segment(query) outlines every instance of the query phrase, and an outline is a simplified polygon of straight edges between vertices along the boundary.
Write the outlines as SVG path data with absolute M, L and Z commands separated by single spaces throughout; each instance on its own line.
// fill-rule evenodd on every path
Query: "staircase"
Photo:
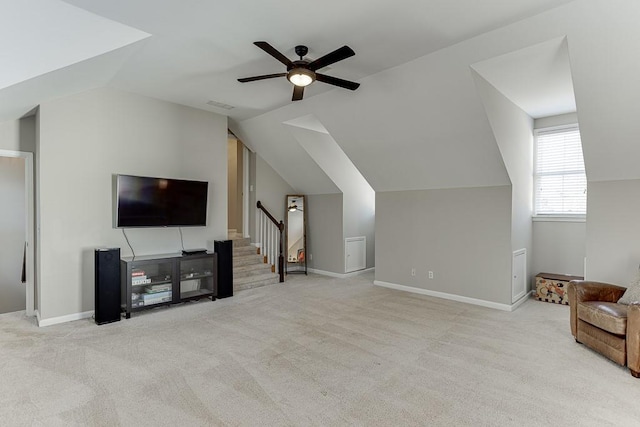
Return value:
M 258 248 L 250 244 L 250 239 L 235 235 L 230 233 L 229 238 L 233 240 L 233 292 L 274 284 L 279 282 L 279 276 L 272 271 L 272 266 L 264 262 L 264 257 L 258 253 Z

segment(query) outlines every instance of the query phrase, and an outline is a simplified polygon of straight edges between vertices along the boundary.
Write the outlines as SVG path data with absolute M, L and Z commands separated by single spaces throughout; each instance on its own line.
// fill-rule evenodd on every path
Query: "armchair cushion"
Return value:
M 577 312 L 578 310 L 578 318 L 605 331 L 618 335 L 625 335 L 627 327 L 627 306 L 611 302 L 591 301 L 578 303 Z

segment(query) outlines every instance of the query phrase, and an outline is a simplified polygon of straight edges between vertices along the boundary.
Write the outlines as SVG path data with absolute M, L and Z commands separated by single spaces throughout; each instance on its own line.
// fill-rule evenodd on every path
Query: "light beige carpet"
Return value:
M 0 316 L 0 426 L 28 425 L 43 426 L 95 425 L 99 426 L 284 425 L 307 426 L 311 425 L 554 426 L 640 426 L 640 380 L 632 378 L 627 371 L 575 342 L 569 332 L 568 307 L 530 300 L 512 314 L 373 286 L 371 274 L 349 279 L 333 279 L 320 276 L 290 276 L 287 283 L 244 291 L 229 299 L 156 309 L 110 325 L 98 326 L 88 319 L 39 329 L 20 312 Z

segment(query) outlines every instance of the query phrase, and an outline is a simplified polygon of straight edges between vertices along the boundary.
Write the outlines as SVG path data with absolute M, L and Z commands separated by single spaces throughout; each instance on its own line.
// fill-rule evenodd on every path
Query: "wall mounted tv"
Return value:
M 208 182 L 125 175 L 117 175 L 116 192 L 116 218 L 115 223 L 117 228 L 140 227 L 206 226 Z

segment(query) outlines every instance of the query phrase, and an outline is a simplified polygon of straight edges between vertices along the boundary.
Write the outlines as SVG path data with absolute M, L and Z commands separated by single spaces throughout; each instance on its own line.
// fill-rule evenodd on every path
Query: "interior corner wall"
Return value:
M 307 225 L 307 238 L 308 268 L 323 271 L 341 274 L 345 273 L 344 256 L 343 219 L 343 196 L 340 192 L 335 194 L 308 195 L 306 201 Z
M 120 247 L 123 256 L 132 255 L 121 231 L 113 227 L 113 174 L 124 174 L 209 181 L 209 203 L 206 227 L 183 227 L 185 248 L 206 247 L 213 250 L 213 241 L 227 238 L 227 117 L 212 113 L 107 88 L 102 88 L 43 103 L 39 112 L 38 171 L 37 184 L 39 195 L 38 223 L 39 233 L 37 237 L 40 254 L 39 291 L 41 320 L 87 313 L 94 309 L 94 249 L 100 247 Z M 182 242 L 177 228 L 145 228 L 126 230 L 136 255 L 180 252 Z
M 586 279 L 612 283 L 627 286 L 635 276 L 640 266 L 640 223 L 638 219 L 640 210 L 640 180 L 625 180 L 621 181 L 604 181 L 588 182 L 588 188 L 587 207 L 588 217 L 586 225 Z
M 237 158 L 236 171 L 236 227 L 237 233 L 244 235 L 245 230 L 243 230 L 244 223 L 243 209 L 244 197 L 243 199 L 244 185 L 244 146 L 241 141 L 236 140 L 236 160 Z
M 258 155 L 256 155 L 256 185 L 255 189 L 256 201 L 260 201 L 269 212 L 278 220 L 284 221 L 285 216 L 286 194 L 296 194 L 294 188 L 290 185 L 263 159 Z
M 343 247 L 346 238 L 366 236 L 366 268 L 372 268 L 375 264 L 375 192 L 342 149 L 329 133 L 322 132 L 294 125 L 289 125 L 288 129 L 304 149 L 322 170 L 335 184 L 342 191 L 343 225 L 343 235 L 340 240 Z M 344 260 L 338 273 L 345 273 L 346 267 Z M 322 123 L 316 123 L 322 128 Z
M 376 192 L 376 242 L 375 279 L 380 281 L 504 304 L 511 304 L 511 186 L 383 192 Z M 434 279 L 428 279 L 428 271 L 434 271 Z M 411 275 L 411 269 L 415 269 L 415 276 Z
M 530 290 L 533 282 L 530 280 L 533 255 L 533 227 L 532 223 L 533 177 L 533 132 L 534 122 L 532 118 L 480 75 L 473 70 L 474 79 L 507 171 L 512 184 L 511 207 L 511 248 L 512 252 L 522 249 L 527 249 L 527 285 Z
M 230 138 L 228 140 L 227 154 L 228 162 L 227 176 L 228 188 L 228 197 L 227 210 L 228 228 L 237 230 L 238 226 L 237 221 L 237 210 L 238 202 L 237 198 L 238 190 L 238 173 L 237 140 Z
M 343 229 L 344 237 L 342 240 L 342 248 L 344 248 L 346 238 L 366 236 L 366 268 L 372 268 L 375 264 L 375 192 L 368 193 L 350 191 L 343 194 Z M 341 273 L 345 273 L 345 262 L 343 257 Z M 370 200 L 373 196 L 374 200 Z
M 249 151 L 249 201 L 248 211 L 249 215 L 249 230 L 250 242 L 257 243 L 257 214 L 256 207 L 257 203 L 256 192 L 256 174 L 257 170 L 256 166 L 257 160 L 257 155 L 254 151 Z

